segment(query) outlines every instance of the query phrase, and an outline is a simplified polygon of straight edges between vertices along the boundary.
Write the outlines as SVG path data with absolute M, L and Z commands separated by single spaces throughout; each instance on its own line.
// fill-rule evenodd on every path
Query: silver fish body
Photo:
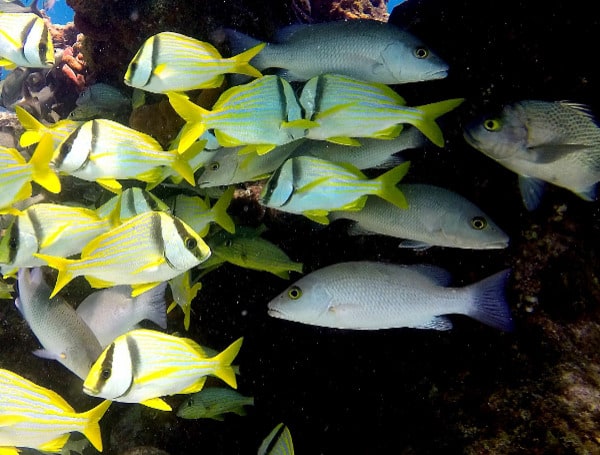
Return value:
M 55 359 L 82 379 L 86 377 L 92 364 L 102 352 L 102 348 L 92 331 L 67 302 L 60 297 L 50 299 L 51 289 L 44 280 L 42 270 L 38 268 L 27 269 L 22 267 L 18 273 L 18 298 L 14 302 L 45 350 L 39 353 L 43 357 Z
M 0 66 L 5 66 L 13 68 L 18 66 L 36 68 L 50 67 L 54 65 L 54 49 L 49 30 L 43 19 L 34 13 L 13 13 L 0 13 Z
M 471 123 L 464 131 L 465 140 L 473 147 L 519 175 L 521 193 L 527 208 L 532 209 L 537 206 L 541 192 L 541 182 L 547 182 L 567 189 L 587 200 L 595 199 L 596 184 L 600 179 L 600 129 L 590 112 L 585 106 L 566 102 L 551 102 L 532 100 L 523 100 L 504 107 L 499 115 L 487 115 Z
M 495 249 L 508 247 L 509 236 L 485 213 L 474 204 L 457 193 L 436 186 L 424 184 L 400 184 L 399 187 L 406 197 L 408 205 L 408 209 L 401 209 L 381 199 L 369 197 L 361 211 L 331 212 L 330 219 L 347 219 L 355 221 L 350 230 L 350 234 L 380 234 L 405 239 L 399 246 L 411 248 L 422 249 L 435 246 L 470 249 Z
M 372 330 L 403 327 L 424 329 L 447 330 L 453 328 L 447 314 L 462 314 L 501 330 L 512 330 L 512 321 L 509 309 L 504 297 L 504 288 L 508 275 L 507 269 L 477 283 L 460 288 L 448 287 L 450 279 L 448 272 L 435 266 L 415 265 L 410 266 L 364 261 L 333 264 L 315 271 L 303 277 L 271 301 L 268 305 L 270 316 L 311 325 L 341 329 Z
M 317 24 L 289 26 L 279 31 L 274 43 L 270 43 L 251 61 L 252 65 L 260 69 L 279 68 L 281 76 L 291 81 L 305 81 L 315 76 L 325 73 L 336 73 L 371 82 L 378 82 L 386 84 L 397 84 L 445 78 L 448 70 L 448 65 L 415 36 L 393 25 L 373 20 L 351 20 Z M 235 52 L 255 46 L 259 42 L 234 30 L 225 30 Z

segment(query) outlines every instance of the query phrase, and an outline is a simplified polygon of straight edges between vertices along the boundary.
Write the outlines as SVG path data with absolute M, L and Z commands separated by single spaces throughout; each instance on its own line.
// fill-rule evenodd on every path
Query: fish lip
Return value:
M 268 310 L 268 315 L 275 318 L 284 319 L 285 317 L 284 313 L 276 309 L 270 308 Z
M 442 69 L 444 70 L 440 70 L 430 73 L 428 76 L 431 80 L 440 79 L 446 78 L 448 75 L 448 69 Z
M 88 394 L 89 395 L 93 395 L 91 396 L 97 395 L 98 391 L 98 390 L 88 387 L 84 385 L 83 388 L 84 393 Z

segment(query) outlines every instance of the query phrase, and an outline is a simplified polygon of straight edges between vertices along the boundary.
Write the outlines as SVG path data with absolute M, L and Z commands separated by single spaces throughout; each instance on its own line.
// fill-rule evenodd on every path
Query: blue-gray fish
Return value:
M 543 189 L 543 181 L 569 190 L 586 200 L 593 200 L 596 196 L 596 185 L 600 178 L 600 129 L 589 109 L 583 105 L 561 101 L 551 102 L 532 100 L 524 100 L 512 104 L 506 105 L 498 115 L 486 115 L 467 126 L 463 135 L 470 145 L 519 175 L 519 183 L 522 197 L 526 207 L 531 210 L 538 206 Z
M 187 419 L 193 419 L 206 418 L 223 421 L 225 413 L 234 413 L 241 416 L 247 415 L 243 406 L 250 406 L 254 405 L 254 398 L 244 396 L 235 390 L 223 387 L 207 387 L 194 394 L 190 395 L 186 401 L 181 404 L 177 411 L 177 416 Z
M 364 261 L 333 264 L 315 271 L 301 278 L 268 303 L 269 316 L 312 325 L 342 329 L 373 330 L 404 327 L 422 329 L 449 330 L 453 326 L 447 314 L 463 314 L 500 330 L 510 331 L 513 327 L 510 311 L 504 296 L 504 289 L 509 273 L 506 269 L 478 282 L 464 287 L 449 287 L 450 277 L 448 272 L 438 267 L 426 265 L 401 265 Z
M 353 234 L 365 235 L 370 234 L 380 234 L 405 239 L 399 246 L 408 248 L 421 249 L 436 246 L 470 249 L 495 249 L 507 247 L 509 239 L 506 233 L 485 213 L 474 204 L 457 193 L 436 186 L 424 184 L 399 184 L 399 188 L 406 197 L 408 205 L 408 209 L 401 209 L 386 201 L 377 198 L 369 197 L 363 208 L 359 211 L 331 212 L 329 219 L 347 219 L 355 221 L 349 232 Z
M 279 68 L 281 76 L 291 81 L 304 81 L 324 73 L 335 73 L 371 82 L 378 82 L 386 84 L 397 84 L 438 79 L 446 77 L 449 66 L 417 37 L 391 24 L 372 20 L 351 20 L 316 24 L 288 26 L 279 31 L 274 43 L 270 43 L 250 62 L 259 69 Z M 234 30 L 225 30 L 234 51 L 238 52 L 256 46 L 260 42 Z

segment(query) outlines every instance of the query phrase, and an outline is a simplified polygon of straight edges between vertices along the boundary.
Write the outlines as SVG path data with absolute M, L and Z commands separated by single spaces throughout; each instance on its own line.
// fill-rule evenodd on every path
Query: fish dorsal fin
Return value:
M 584 115 L 592 121 L 596 122 L 596 120 L 591 109 L 588 105 L 582 103 L 578 103 L 564 100 L 558 102 L 565 106 L 567 106 L 575 110 Z

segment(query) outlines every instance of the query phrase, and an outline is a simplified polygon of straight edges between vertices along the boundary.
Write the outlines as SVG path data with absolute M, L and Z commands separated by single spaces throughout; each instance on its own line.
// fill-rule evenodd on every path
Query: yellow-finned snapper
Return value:
M 443 147 L 444 141 L 442 132 L 435 120 L 440 116 L 454 109 L 465 100 L 461 98 L 448 100 L 415 107 L 406 106 L 405 100 L 391 88 L 386 85 L 366 82 L 334 74 L 324 74 L 311 79 L 304 85 L 299 100 L 305 111 L 305 118 L 319 124 L 307 130 L 306 138 L 324 140 L 345 145 L 359 145 L 355 137 L 367 137 L 383 139 L 391 139 L 401 134 L 404 123 L 415 126 L 435 145 Z
M 528 210 L 534 210 L 539 204 L 545 182 L 567 189 L 586 200 L 594 200 L 596 196 L 596 186 L 600 179 L 600 127 L 587 106 L 563 101 L 550 102 L 537 100 L 523 100 L 503 107 L 498 115 L 487 115 L 474 121 L 465 128 L 464 138 L 471 146 L 518 174 L 520 191 L 524 204 Z
M 205 387 L 200 391 L 189 396 L 188 399 L 181 404 L 177 411 L 177 416 L 187 419 L 194 419 L 207 418 L 223 422 L 225 413 L 233 413 L 244 417 L 246 413 L 244 406 L 254 406 L 254 398 L 244 396 L 235 390 L 223 387 Z
M 223 262 L 228 262 L 235 265 L 253 270 L 269 272 L 283 279 L 289 279 L 289 271 L 300 273 L 303 271 L 303 263 L 292 261 L 286 253 L 276 245 L 260 235 L 267 229 L 263 226 L 258 228 L 238 227 L 235 234 L 222 231 L 210 236 L 207 240 L 213 254 L 209 260 L 202 264 L 202 268 L 213 266 L 212 261 Z
M 202 289 L 202 284 L 196 280 L 201 277 L 197 277 L 195 281 L 192 281 L 191 274 L 189 270 L 173 278 L 168 281 L 172 296 L 174 301 L 166 311 L 170 313 L 177 304 L 181 308 L 184 314 L 184 326 L 185 330 L 189 330 L 191 319 L 191 305 L 197 294 Z
M 85 379 L 91 366 L 101 353 L 102 348 L 94 333 L 72 307 L 61 296 L 50 298 L 51 289 L 44 280 L 41 268 L 20 268 L 18 274 L 18 298 L 14 301 L 17 308 L 44 349 L 33 352 L 40 357 L 58 361 L 81 379 Z
M 45 125 L 20 106 L 15 106 L 15 111 L 20 122 L 25 130 L 19 139 L 19 146 L 26 147 L 38 143 L 45 134 L 49 134 L 52 138 L 53 150 L 79 126 L 84 122 L 69 120 L 61 120 L 51 125 Z
M 103 349 L 111 343 L 117 337 L 137 328 L 138 323 L 144 320 L 151 321 L 163 329 L 167 328 L 165 289 L 167 284 L 164 282 L 152 289 L 136 297 L 131 297 L 131 287 L 124 285 L 116 286 L 94 292 L 86 297 L 76 308 L 76 313 L 87 325 L 92 331 Z
M 257 455 L 294 455 L 294 448 L 291 434 L 287 426 L 280 422 L 266 437 L 261 444 L 257 452 Z
M 253 77 L 262 77 L 261 73 L 248 62 L 261 51 L 265 44 L 261 44 L 245 52 L 230 58 L 223 58 L 215 47 L 208 43 L 174 32 L 162 32 L 152 36 L 145 41 L 131 61 L 127 69 L 124 80 L 125 84 L 137 88 L 156 93 L 165 93 L 169 91 L 175 91 L 179 92 L 199 89 L 219 87 L 223 83 L 224 74 L 231 73 L 244 74 Z
M 53 151 L 51 138 L 46 135 L 39 143 L 28 163 L 18 150 L 0 146 L 0 214 L 7 213 L 15 214 L 19 212 L 10 206 L 14 203 L 30 197 L 32 193 L 31 180 L 53 193 L 59 193 L 61 188 L 60 180 L 56 174 L 49 166 Z
M 168 201 L 173 214 L 185 222 L 201 237 L 205 237 L 209 233 L 210 223 L 215 223 L 230 233 L 235 233 L 235 225 L 233 220 L 227 212 L 227 210 L 233 198 L 235 187 L 229 187 L 211 208 L 209 200 L 204 200 L 197 196 L 188 196 L 181 194 L 174 197 Z
M 406 197 L 408 209 L 401 209 L 379 198 L 369 197 L 361 211 L 332 212 L 329 216 L 330 220 L 341 219 L 349 219 L 355 222 L 349 229 L 350 235 L 360 235 L 379 234 L 404 239 L 398 246 L 422 250 L 434 246 L 469 249 L 494 249 L 507 248 L 509 241 L 508 235 L 485 213 L 474 204 L 459 194 L 443 188 L 426 184 L 401 184 L 397 186 Z
M 316 270 L 300 279 L 268 303 L 268 314 L 273 317 L 311 325 L 341 329 L 374 330 L 405 327 L 419 329 L 451 330 L 452 324 L 447 314 L 462 314 L 502 331 L 509 331 L 514 328 L 509 308 L 504 296 L 504 287 L 509 275 L 509 270 L 504 270 L 473 284 L 463 287 L 449 287 L 450 277 L 446 270 L 430 265 L 401 265 L 364 261 L 338 263 Z
M 364 206 L 368 194 L 375 195 L 403 209 L 408 207 L 405 197 L 396 185 L 408 171 L 409 162 L 402 163 L 376 178 L 370 179 L 355 167 L 344 163 L 336 163 L 308 156 L 300 156 L 288 159 L 270 178 L 265 185 L 260 196 L 260 202 L 268 207 L 291 213 L 301 214 L 321 224 L 329 224 L 327 213 L 336 210 L 359 210 Z
M 20 448 L 30 448 L 46 452 L 59 453 L 69 438 L 71 432 L 81 432 L 98 451 L 102 452 L 102 440 L 99 422 L 110 405 L 111 401 L 104 401 L 87 412 L 78 413 L 56 392 L 38 385 L 9 370 L 0 369 L 0 422 L 0 454 L 17 454 Z
M 3 274 L 8 274 L 20 267 L 32 267 L 45 265 L 45 262 L 33 255 L 37 253 L 66 257 L 80 253 L 84 246 L 95 237 L 108 231 L 112 227 L 109 219 L 99 216 L 97 212 L 86 208 L 48 203 L 33 204 L 16 216 L 0 240 L 0 265 Z
M 54 66 L 55 61 L 53 44 L 49 30 L 44 20 L 34 13 L 0 13 L 0 67 L 6 67 L 11 70 L 18 66 L 36 68 L 45 68 Z
M 96 119 L 85 122 L 77 128 L 60 144 L 55 152 L 52 163 L 57 171 L 88 181 L 95 181 L 103 187 L 113 192 L 121 192 L 121 184 L 116 180 L 125 179 L 135 179 L 157 185 L 163 177 L 162 167 L 171 167 L 193 186 L 194 182 L 193 170 L 187 162 L 191 157 L 186 149 L 181 155 L 174 150 L 165 151 L 155 138 L 114 121 L 103 119 Z M 193 153 L 199 153 L 202 148 L 193 149 Z
M 105 218 L 114 217 L 118 217 L 119 221 L 122 222 L 142 213 L 153 211 L 159 211 L 171 214 L 171 210 L 167 204 L 150 192 L 136 187 L 132 187 L 124 190 L 119 194 L 113 197 L 96 209 L 96 213 L 100 216 Z
M 209 247 L 192 229 L 179 219 L 162 212 L 151 211 L 135 216 L 94 239 L 83 248 L 80 259 L 66 259 L 61 257 L 38 254 L 36 256 L 46 261 L 49 266 L 58 270 L 58 277 L 51 298 L 76 276 L 85 276 L 92 287 L 102 288 L 120 284 L 129 284 L 133 287 L 132 298 L 196 266 L 208 258 L 211 253 Z
M 237 380 L 231 364 L 240 350 L 244 338 L 239 338 L 217 356 L 208 357 L 202 347 L 191 339 L 179 337 L 152 330 L 138 329 L 129 332 L 115 339 L 103 352 L 92 367 L 88 376 L 84 382 L 83 389 L 86 394 L 120 402 L 139 403 L 156 409 L 170 411 L 171 407 L 159 397 L 177 394 L 188 394 L 201 391 L 208 375 L 216 376 L 232 388 L 237 388 Z
M 180 152 L 186 149 L 208 129 L 213 129 L 219 144 L 225 147 L 245 146 L 241 152 L 255 151 L 260 154 L 267 153 L 278 145 L 283 145 L 305 136 L 305 130 L 316 124 L 303 119 L 301 108 L 292 88 L 288 82 L 276 76 L 264 76 L 249 83 L 228 89 L 219 98 L 210 111 L 191 102 L 186 95 L 171 92 L 167 94 L 174 110 L 186 121 L 178 147 Z
M 324 73 L 335 73 L 367 81 L 388 84 L 398 84 L 446 78 L 448 69 L 448 65 L 419 39 L 408 32 L 388 23 L 375 20 L 364 20 L 360 19 L 311 24 L 295 24 L 279 30 L 273 43 L 269 43 L 250 63 L 261 70 L 269 68 L 280 68 L 279 75 L 290 81 L 304 81 Z M 255 45 L 260 42 L 234 30 L 225 30 L 233 49 L 237 52 Z

